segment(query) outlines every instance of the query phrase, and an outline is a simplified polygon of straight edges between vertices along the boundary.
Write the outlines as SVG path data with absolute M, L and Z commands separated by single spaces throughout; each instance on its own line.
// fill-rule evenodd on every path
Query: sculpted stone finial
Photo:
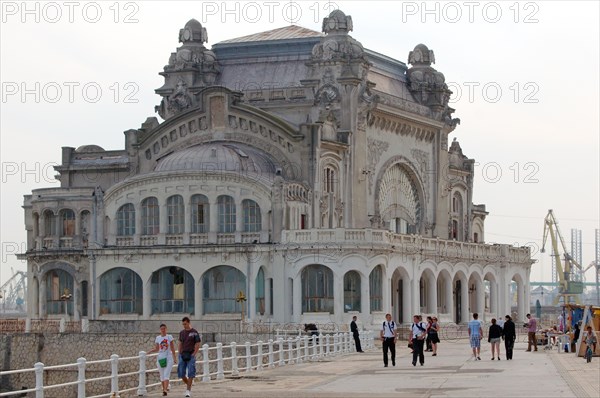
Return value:
M 423 44 L 418 44 L 414 49 L 414 50 L 409 52 L 408 63 L 414 66 L 420 65 L 418 66 L 424 65 L 429 66 L 433 63 L 435 63 L 435 58 L 433 50 L 429 50 L 427 46 Z
M 329 16 L 323 19 L 322 31 L 327 34 L 334 33 L 343 32 L 347 33 L 353 30 L 352 20 L 351 16 L 347 16 L 340 10 L 334 10 Z
M 183 43 L 190 42 L 198 42 L 201 44 L 207 42 L 208 40 L 206 28 L 203 28 L 201 24 L 197 20 L 193 19 L 187 22 L 184 28 L 180 30 L 179 35 L 179 42 Z

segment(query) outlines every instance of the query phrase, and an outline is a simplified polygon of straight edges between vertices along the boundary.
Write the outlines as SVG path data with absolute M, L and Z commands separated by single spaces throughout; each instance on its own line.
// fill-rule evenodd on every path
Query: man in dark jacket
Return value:
M 357 316 L 353 316 L 352 320 L 350 324 L 350 329 L 353 335 L 357 352 L 363 352 L 361 346 L 357 324 L 356 325 Z
M 506 315 L 502 333 L 502 338 L 504 339 L 506 352 L 506 360 L 512 360 L 513 354 L 513 349 L 516 336 L 516 332 L 515 325 L 510 316 Z

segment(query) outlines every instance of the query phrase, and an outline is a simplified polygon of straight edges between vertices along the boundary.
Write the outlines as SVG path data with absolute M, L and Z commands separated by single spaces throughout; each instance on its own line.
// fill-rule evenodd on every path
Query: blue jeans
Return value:
M 178 377 L 181 378 L 185 377 L 190 378 L 194 378 L 196 375 L 196 365 L 195 367 L 196 360 L 194 356 L 187 362 L 183 361 L 181 354 L 179 354 L 178 369 Z M 187 370 L 187 376 L 185 375 Z

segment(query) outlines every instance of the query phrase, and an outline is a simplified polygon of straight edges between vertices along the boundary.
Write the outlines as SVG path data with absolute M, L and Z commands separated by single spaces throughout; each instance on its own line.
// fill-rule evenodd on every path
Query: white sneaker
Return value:
M 191 393 L 188 389 L 185 394 L 185 397 L 191 397 Z

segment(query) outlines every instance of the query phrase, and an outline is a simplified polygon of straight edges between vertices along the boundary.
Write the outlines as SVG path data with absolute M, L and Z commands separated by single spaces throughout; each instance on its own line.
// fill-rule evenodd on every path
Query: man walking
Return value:
M 358 328 L 356 323 L 357 317 L 358 316 L 353 316 L 352 320 L 350 324 L 350 329 L 353 335 L 353 337 L 355 342 L 356 352 L 360 352 L 360 353 L 364 352 L 361 347 Z
M 513 356 L 513 349 L 516 336 L 515 324 L 514 323 L 509 315 L 506 315 L 503 329 L 503 333 L 502 338 L 504 339 L 506 352 L 506 360 L 512 360 Z
M 473 313 L 473 319 L 468 324 L 468 330 L 470 345 L 472 349 L 473 355 L 473 360 L 481 360 L 480 355 L 480 348 L 481 340 L 483 336 L 483 332 L 482 328 L 481 323 L 478 319 L 478 313 Z
M 397 338 L 397 333 L 396 326 L 395 322 L 391 320 L 391 314 L 387 313 L 386 316 L 386 320 L 383 322 L 382 327 L 380 332 L 380 336 L 382 340 L 383 354 L 384 367 L 388 367 L 388 348 L 391 353 L 391 358 L 392 366 L 395 366 L 395 346 Z
M 185 316 L 182 320 L 183 330 L 180 331 L 179 338 L 179 344 L 178 349 L 179 353 L 178 376 L 182 379 L 183 383 L 187 386 L 186 390 L 185 397 L 191 397 L 191 388 L 196 372 L 196 355 L 200 348 L 201 339 L 197 330 L 191 327 L 189 318 Z
M 537 325 L 537 320 L 529 314 L 526 315 L 528 321 L 529 322 L 524 325 L 528 328 L 528 347 L 526 351 L 531 353 L 531 349 L 532 345 L 534 347 L 534 351 L 538 352 L 537 345 L 536 337 Z
M 424 352 L 423 354 L 424 345 L 427 334 L 427 325 L 422 322 L 422 315 L 414 315 L 413 319 L 413 323 L 411 327 L 411 334 L 413 345 L 413 350 L 412 365 L 416 367 L 417 359 L 418 359 L 422 367 L 424 364 Z

